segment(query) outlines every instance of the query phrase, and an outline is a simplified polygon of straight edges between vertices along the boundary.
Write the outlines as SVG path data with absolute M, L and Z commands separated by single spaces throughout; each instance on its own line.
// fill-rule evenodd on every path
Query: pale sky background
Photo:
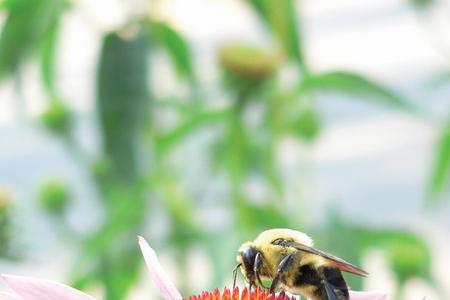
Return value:
M 280 164 L 287 178 L 306 163 L 298 158 L 307 156 L 314 169 L 310 190 L 297 191 L 296 181 L 303 178 L 291 178 L 290 195 L 300 193 L 316 204 L 307 212 L 311 222 L 319 222 L 323 217 L 322 210 L 332 201 L 339 201 L 345 216 L 368 223 L 410 227 L 421 231 L 432 246 L 437 263 L 435 270 L 450 294 L 448 271 L 450 267 L 450 209 L 448 204 L 426 218 L 423 209 L 425 188 L 438 134 L 438 122 L 448 116 L 450 104 L 450 86 L 433 89 L 427 88 L 425 83 L 432 76 L 449 69 L 448 57 L 437 46 L 449 49 L 450 35 L 450 1 L 442 0 L 433 15 L 433 23 L 424 26 L 405 0 L 304 0 L 302 6 L 306 57 L 315 71 L 344 69 L 362 73 L 408 96 L 434 116 L 433 121 L 421 120 L 412 116 L 336 96 L 322 96 L 318 102 L 326 125 L 314 146 L 306 146 L 287 138 L 279 148 Z M 86 214 L 86 222 L 78 225 L 81 232 L 98 225 L 99 209 L 82 199 L 96 197 L 85 180 L 86 174 L 71 159 L 57 141 L 32 125 L 32 119 L 21 115 L 12 81 L 0 85 L 0 184 L 10 188 L 30 223 L 36 224 L 31 231 L 25 223 L 18 226 L 37 246 L 36 238 L 51 242 L 54 251 L 39 245 L 32 261 L 23 266 L 0 261 L 1 272 L 32 275 L 62 280 L 74 253 L 61 250 L 66 244 L 56 238 L 49 222 L 43 222 L 31 213 L 36 207 L 23 201 L 33 195 L 42 177 L 61 176 L 74 184 L 79 204 L 75 207 L 72 220 L 76 224 L 76 213 Z M 85 148 L 94 153 L 99 145 L 93 125 L 95 91 L 93 86 L 101 35 L 123 23 L 128 13 L 140 13 L 129 8 L 132 1 L 102 0 L 79 0 L 76 9 L 65 16 L 58 55 L 58 79 L 62 93 L 76 111 L 80 126 L 77 131 Z M 250 41 L 261 44 L 267 41 L 267 36 L 254 13 L 239 0 L 171 0 L 154 6 L 185 36 L 193 47 L 196 65 L 204 83 L 216 82 L 219 75 L 215 66 L 215 49 L 225 41 Z M 37 66 L 31 65 L 25 69 L 23 76 L 23 97 L 27 102 L 25 114 L 34 117 L 43 111 L 46 100 L 40 84 Z M 390 291 L 392 287 L 383 257 L 375 251 L 369 254 L 364 267 L 371 273 L 384 274 L 368 280 L 368 288 Z M 169 93 L 178 82 L 167 67 L 167 56 L 152 62 L 153 78 L 160 94 Z M 428 295 L 430 299 L 440 300 L 425 283 L 413 282 L 403 299 L 414 300 Z M 194 250 L 192 257 L 206 279 L 198 279 L 198 289 L 207 285 L 210 268 L 202 255 Z M 148 276 L 143 276 L 141 285 L 132 300 L 151 299 L 152 291 Z M 173 262 L 163 257 L 163 263 L 173 270 Z M 286 69 L 286 81 L 294 80 Z M 54 262 L 49 266 L 46 261 L 50 256 Z

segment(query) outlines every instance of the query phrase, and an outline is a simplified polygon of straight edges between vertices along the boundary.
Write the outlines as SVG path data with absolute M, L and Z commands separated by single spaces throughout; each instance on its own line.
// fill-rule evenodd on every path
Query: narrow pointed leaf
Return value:
M 191 55 L 191 52 L 188 44 L 182 35 L 174 29 L 168 24 L 164 22 L 159 22 L 157 23 L 150 23 L 150 29 L 151 35 L 157 43 L 167 51 L 176 69 L 178 74 L 182 77 L 191 81 L 195 81 L 195 77 Z
M 57 96 L 57 91 L 55 79 L 55 69 L 56 49 L 58 40 L 59 26 L 59 20 L 55 20 L 54 24 L 51 25 L 49 30 L 43 42 L 41 50 L 41 72 L 42 80 L 49 96 L 53 98 Z
M 303 55 L 301 34 L 298 21 L 299 17 L 296 12 L 296 1 L 292 0 L 248 0 L 268 27 L 274 34 L 279 41 L 289 58 L 293 59 L 295 61 L 303 68 L 305 67 L 304 54 Z
M 171 149 L 175 145 L 190 134 L 192 134 L 194 131 L 206 126 L 210 126 L 211 124 L 218 123 L 224 120 L 228 117 L 230 113 L 230 109 L 219 109 L 217 110 L 209 110 L 201 112 L 194 114 L 183 121 L 181 123 L 168 133 L 162 134 L 157 138 L 157 146 L 160 153 L 165 153 Z
M 389 89 L 361 75 L 343 71 L 332 71 L 330 72 L 314 75 L 305 78 L 300 88 L 301 92 L 320 91 L 324 91 L 339 92 L 349 94 L 353 94 L 360 97 L 362 96 L 361 100 L 365 101 L 369 100 L 373 103 L 392 107 L 397 109 L 414 111 L 413 105 L 397 94 Z
M 0 35 L 0 80 L 8 76 L 15 74 L 20 66 L 26 58 L 32 54 L 46 38 L 48 34 L 52 34 L 53 28 L 56 24 L 65 6 L 65 0 L 18 0 L 16 1 L 7 1 L 4 5 L 7 12 L 7 16 Z

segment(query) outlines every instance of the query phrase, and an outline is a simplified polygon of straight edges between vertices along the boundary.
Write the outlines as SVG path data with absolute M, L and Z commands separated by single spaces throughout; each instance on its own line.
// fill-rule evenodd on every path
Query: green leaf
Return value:
M 443 132 L 437 147 L 436 157 L 432 171 L 431 179 L 429 189 L 430 193 L 434 198 L 449 188 L 450 184 L 450 123 L 444 128 Z
M 187 136 L 197 130 L 204 126 L 222 122 L 224 120 L 230 115 L 230 111 L 227 107 L 227 109 L 222 109 L 199 112 L 192 115 L 171 131 L 167 133 L 161 135 L 157 137 L 157 147 L 159 153 L 165 153 Z
M 275 35 L 281 44 L 284 50 L 289 57 L 294 60 L 303 68 L 305 67 L 305 61 L 302 46 L 302 42 L 297 21 L 299 18 L 296 13 L 296 0 L 248 0 L 262 19 Z
M 330 72 L 310 76 L 305 78 L 300 87 L 300 93 L 323 90 L 324 91 L 340 92 L 365 97 L 361 100 L 370 100 L 374 103 L 389 106 L 397 109 L 415 111 L 414 107 L 402 97 L 385 87 L 361 75 L 353 73 L 341 71 L 332 71 Z
M 59 30 L 59 20 L 56 20 L 55 23 L 51 27 L 44 40 L 42 44 L 41 53 L 41 72 L 42 80 L 47 91 L 51 98 L 57 97 L 57 89 L 55 85 L 55 56 Z
M 112 163 L 112 171 L 114 175 L 125 181 L 132 182 L 138 174 L 137 155 L 139 134 L 148 115 L 148 92 L 147 88 L 148 78 L 148 40 L 144 34 L 138 33 L 133 37 L 125 36 L 113 31 L 104 38 L 101 54 L 97 83 L 97 102 L 100 121 L 100 127 L 103 139 L 103 150 Z
M 48 35 L 54 34 L 53 31 L 62 12 L 66 3 L 64 0 L 18 0 L 14 1 L 7 1 L 3 4 L 7 10 L 7 17 L 0 36 L 0 80 L 8 76 L 15 74 L 25 59 L 32 54 L 33 51 L 37 50 L 42 41 L 46 40 Z
M 175 66 L 178 73 L 181 77 L 189 80 L 195 82 L 195 75 L 191 58 L 191 52 L 187 42 L 181 34 L 175 30 L 168 24 L 164 22 L 159 22 L 155 23 L 150 23 L 150 29 L 151 37 L 153 37 L 155 42 L 156 42 L 166 50 L 171 58 Z

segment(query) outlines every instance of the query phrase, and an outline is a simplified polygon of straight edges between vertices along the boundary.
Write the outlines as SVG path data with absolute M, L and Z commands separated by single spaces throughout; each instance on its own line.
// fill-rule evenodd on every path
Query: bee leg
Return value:
M 258 283 L 261 287 L 261 288 L 265 289 L 269 289 L 268 288 L 264 286 L 259 275 L 260 274 L 256 274 L 257 281 Z
M 291 253 L 282 259 L 278 266 L 276 275 L 275 276 L 272 281 L 269 292 L 273 293 L 277 287 L 281 279 L 281 277 L 284 273 L 288 271 L 292 264 L 294 257 Z
M 262 283 L 259 272 L 260 272 L 261 268 L 262 268 L 263 262 L 261 253 L 257 253 L 255 257 L 254 266 L 253 271 L 257 280 L 258 284 L 263 288 L 265 288 L 263 284 Z
M 239 264 L 235 266 L 233 270 L 232 277 L 233 275 L 233 291 L 234 291 L 236 284 L 237 272 L 238 268 L 242 265 L 240 264 Z
M 319 269 L 322 278 L 321 283 L 322 287 L 322 294 L 325 294 L 327 300 L 349 300 L 349 296 L 348 287 L 344 279 L 340 270 L 336 268 L 328 267 L 323 267 Z
M 280 279 L 280 274 L 278 274 L 273 278 L 269 291 L 270 294 L 274 293 L 275 290 L 279 283 Z

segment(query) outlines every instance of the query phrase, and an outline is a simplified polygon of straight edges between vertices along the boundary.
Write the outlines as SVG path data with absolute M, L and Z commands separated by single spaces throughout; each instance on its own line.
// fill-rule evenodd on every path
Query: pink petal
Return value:
M 14 294 L 8 293 L 0 292 L 0 300 L 20 300 L 22 299 L 18 296 Z
M 146 263 L 151 276 L 155 284 L 164 298 L 166 300 L 180 300 L 183 298 L 178 291 L 173 283 L 169 278 L 160 264 L 157 257 L 155 252 L 143 238 L 139 236 L 139 244 Z
M 378 292 L 364 292 L 350 291 L 350 300 L 385 300 L 387 296 L 385 294 Z
M 3 279 L 7 286 L 17 294 L 23 300 L 95 300 L 94 298 L 82 292 L 62 284 L 48 280 L 17 276 L 7 275 L 2 275 Z

